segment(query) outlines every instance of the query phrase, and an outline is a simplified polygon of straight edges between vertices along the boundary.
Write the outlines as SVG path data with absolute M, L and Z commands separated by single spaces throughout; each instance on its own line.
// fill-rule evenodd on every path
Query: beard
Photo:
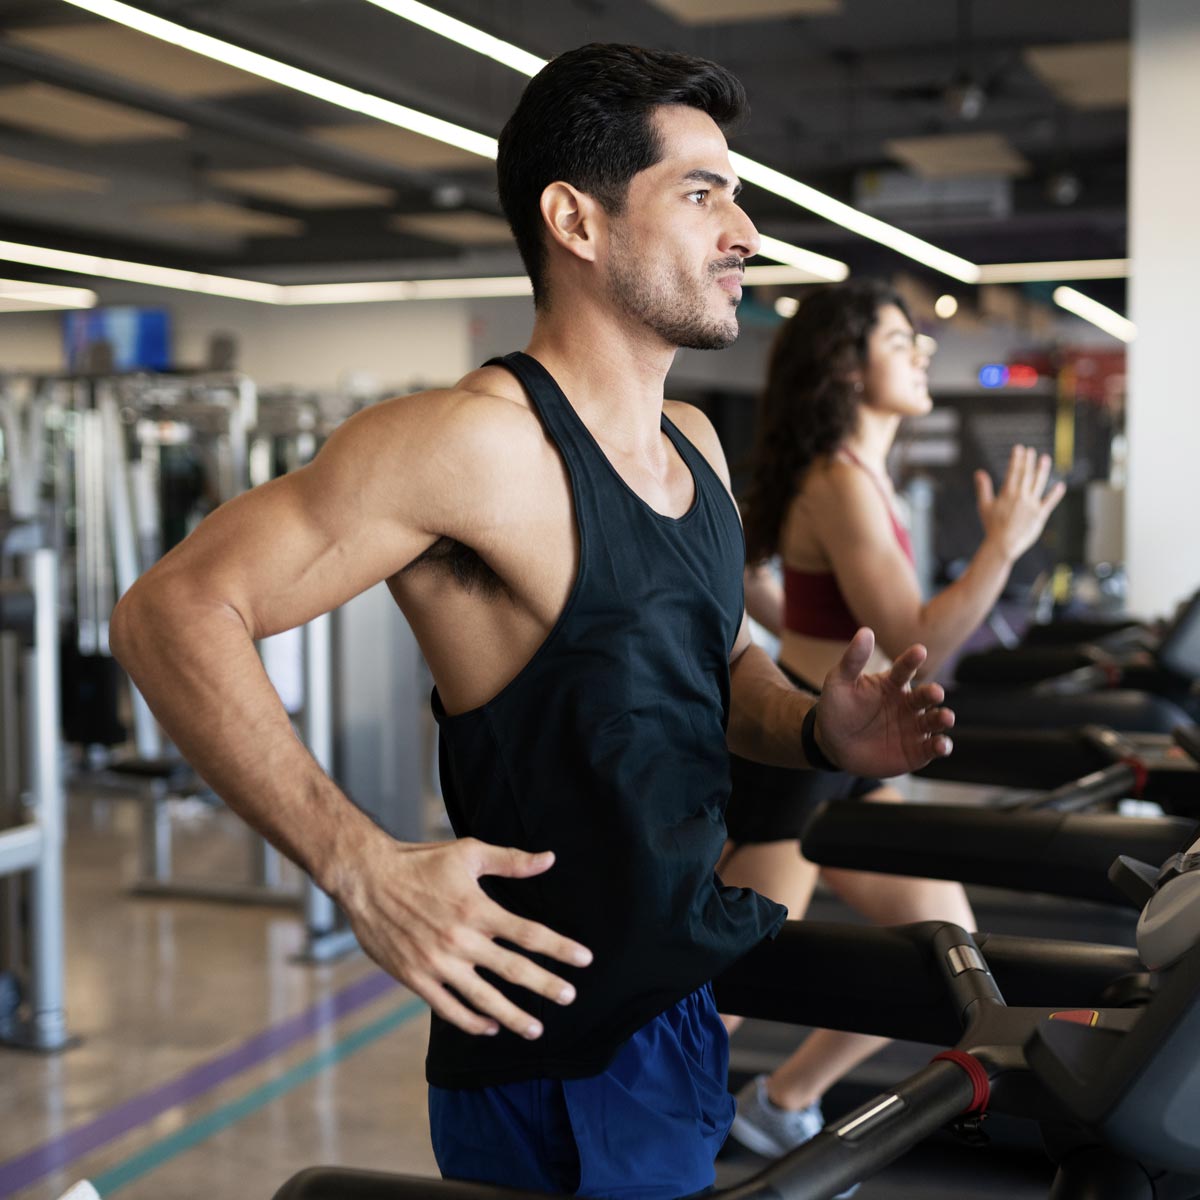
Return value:
M 622 312 L 651 330 L 670 345 L 680 348 L 705 350 L 724 349 L 738 338 L 739 329 L 735 314 L 737 299 L 729 297 L 730 313 L 725 319 L 707 314 L 707 294 L 717 276 L 742 267 L 741 257 L 730 257 L 709 265 L 706 279 L 698 281 L 678 265 L 652 274 L 645 270 L 645 257 L 637 254 L 626 241 L 610 261 L 608 276 L 609 294 Z

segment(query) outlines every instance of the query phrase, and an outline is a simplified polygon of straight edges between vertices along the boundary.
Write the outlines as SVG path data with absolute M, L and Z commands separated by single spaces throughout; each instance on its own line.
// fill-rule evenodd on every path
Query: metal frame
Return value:
M 30 874 L 28 957 L 29 996 L 24 1010 L 0 1027 L 0 1043 L 43 1051 L 60 1051 L 70 1044 L 65 1015 L 64 867 L 63 850 L 65 835 L 64 800 L 61 759 L 58 629 L 58 572 L 55 550 L 39 547 L 25 558 L 25 577 L 35 599 L 34 635 L 32 645 L 23 655 L 23 702 L 27 712 L 25 753 L 29 769 L 30 822 L 0 833 L 0 875 Z

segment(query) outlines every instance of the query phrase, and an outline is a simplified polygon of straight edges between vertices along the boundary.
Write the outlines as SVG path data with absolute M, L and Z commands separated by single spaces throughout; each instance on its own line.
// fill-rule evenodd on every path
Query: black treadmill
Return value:
M 1123 886 L 1141 905 L 1137 952 L 1024 939 L 988 939 L 939 921 L 881 930 L 792 922 L 775 942 L 761 944 L 714 985 L 723 1011 L 903 1037 L 946 1047 L 909 1078 L 828 1125 L 816 1138 L 744 1181 L 711 1194 L 721 1200 L 825 1200 L 882 1168 L 947 1124 L 972 1137 L 989 1113 L 1006 1113 L 1037 1124 L 1057 1173 L 1049 1195 L 1055 1200 L 1178 1200 L 1200 1196 L 1200 854 L 1199 842 L 1159 867 L 1126 861 Z M 318 1167 L 293 1176 L 276 1194 L 275 1200 L 533 1200 L 534 1194 L 484 1185 Z M 1121 976 L 1140 972 L 1149 986 L 1133 1004 L 1119 1004 Z

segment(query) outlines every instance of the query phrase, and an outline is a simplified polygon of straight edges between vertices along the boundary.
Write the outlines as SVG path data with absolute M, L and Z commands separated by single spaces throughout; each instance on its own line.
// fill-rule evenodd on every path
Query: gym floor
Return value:
M 313 966 L 293 961 L 302 944 L 301 920 L 288 909 L 130 896 L 126 887 L 136 871 L 137 803 L 75 796 L 72 801 L 67 853 L 68 1021 L 80 1044 L 56 1057 L 0 1049 L 0 1199 L 53 1200 L 80 1178 L 92 1179 L 102 1196 L 133 1200 L 198 1200 L 199 1196 L 268 1200 L 283 1179 L 305 1166 L 324 1162 L 432 1176 L 436 1170 L 428 1139 L 423 1066 L 428 1017 L 425 1006 L 358 954 L 332 965 Z M 1047 1169 L 1036 1153 L 934 1144 L 864 1185 L 859 1200 L 1045 1195 Z M 178 823 L 176 858 L 181 870 L 211 877 L 235 870 L 245 851 L 241 826 L 223 810 L 192 806 Z M 761 1166 L 749 1155 L 727 1154 L 718 1165 L 723 1185 Z M 909 1069 L 898 1046 L 875 1062 L 881 1085 Z M 778 1036 L 781 1058 L 793 1033 L 776 1026 L 753 1036 L 757 1047 Z

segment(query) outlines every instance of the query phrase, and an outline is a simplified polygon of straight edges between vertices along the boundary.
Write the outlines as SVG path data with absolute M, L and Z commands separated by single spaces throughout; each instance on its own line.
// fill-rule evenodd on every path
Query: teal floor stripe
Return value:
M 395 1009 L 242 1097 L 225 1104 L 174 1133 L 156 1142 L 92 1180 L 101 1197 L 107 1197 L 217 1133 L 245 1118 L 278 1098 L 427 1010 L 424 1001 L 412 1000 Z

